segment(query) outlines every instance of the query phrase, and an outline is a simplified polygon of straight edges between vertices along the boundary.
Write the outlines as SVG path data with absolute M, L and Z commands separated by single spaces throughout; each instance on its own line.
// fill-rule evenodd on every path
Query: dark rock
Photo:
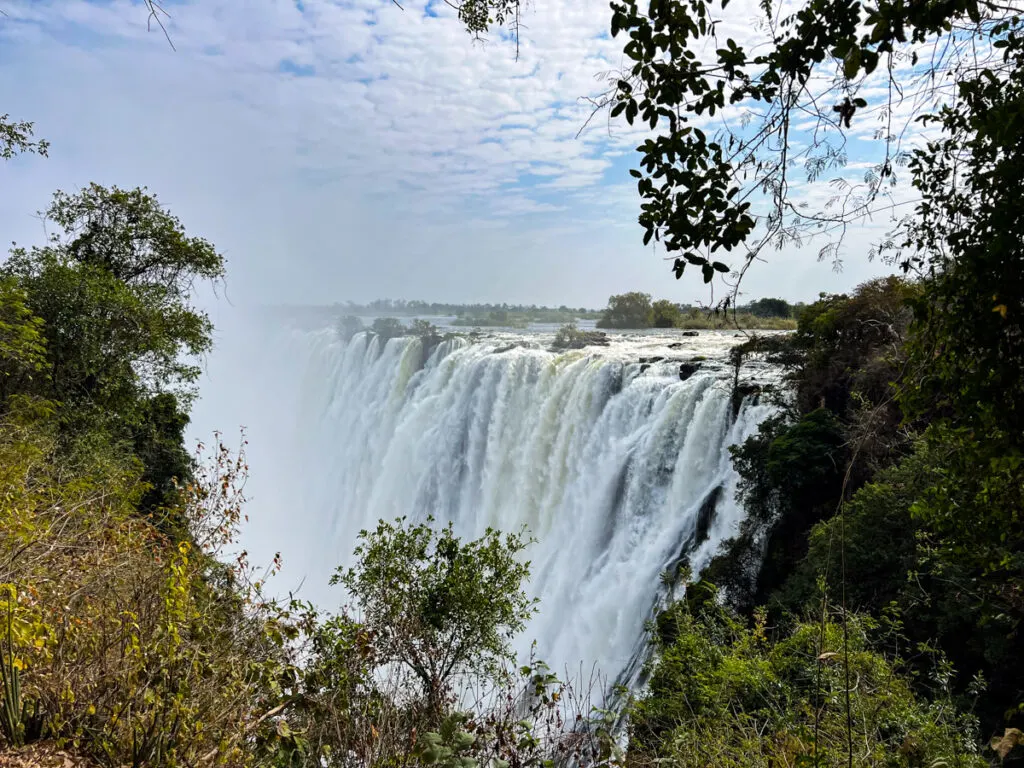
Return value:
M 679 375 L 681 381 L 686 381 L 700 369 L 700 364 L 684 362 L 680 364 Z
M 638 361 L 642 364 L 649 364 L 662 362 L 666 359 L 661 356 L 655 356 L 651 357 L 641 357 Z
M 640 372 L 641 374 L 651 367 L 650 363 L 642 363 L 640 367 Z
M 686 346 L 684 343 L 680 342 L 675 342 L 677 343 L 672 343 L 667 345 L 667 348 L 672 349 L 678 349 L 682 348 Z
M 684 331 L 681 335 L 685 337 L 695 337 L 699 336 L 699 332 L 695 330 Z
M 719 485 L 713 489 L 703 501 L 698 512 L 694 536 L 694 547 L 699 546 L 707 540 L 717 504 L 723 492 L 723 486 Z
M 744 382 L 736 385 L 733 390 L 732 397 L 732 410 L 734 419 L 737 417 L 743 402 L 748 396 L 753 397 L 755 404 L 765 388 L 755 382 Z
M 609 397 L 615 396 L 621 392 L 624 382 L 624 376 L 625 366 L 620 363 L 607 367 L 608 372 L 607 395 Z

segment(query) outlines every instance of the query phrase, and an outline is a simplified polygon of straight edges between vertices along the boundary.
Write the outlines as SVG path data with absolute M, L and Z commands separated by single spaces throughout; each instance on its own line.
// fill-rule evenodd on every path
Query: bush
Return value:
M 408 335 L 408 331 L 402 322 L 396 318 L 388 317 L 375 319 L 369 330 L 379 339 L 380 348 L 382 349 L 390 339 Z
M 556 333 L 552 343 L 552 350 L 558 351 L 570 349 L 581 349 L 587 346 L 607 346 L 609 342 L 605 333 L 597 331 L 585 331 L 578 329 L 575 325 L 570 323 L 562 326 Z
M 717 603 L 714 588 L 691 585 L 700 595 L 669 608 L 659 619 L 658 651 L 647 693 L 636 704 L 631 714 L 628 766 L 644 766 L 667 762 L 680 768 L 714 766 L 742 768 L 785 765 L 846 765 L 848 749 L 854 749 L 857 766 L 986 766 L 977 752 L 974 719 L 958 714 L 940 687 L 932 704 L 918 699 L 896 663 L 871 649 L 867 637 L 875 625 L 868 619 L 851 615 L 845 635 L 841 624 L 830 616 L 815 624 L 801 624 L 774 640 L 761 613 L 750 628 Z M 850 718 L 845 713 L 849 691 Z
M 341 339 L 346 342 L 350 341 L 355 335 L 364 331 L 365 327 L 361 319 L 357 316 L 351 315 L 347 315 L 340 319 L 337 327 L 338 333 Z
M 665 300 L 658 300 L 653 303 L 651 313 L 651 326 L 658 328 L 671 328 L 680 327 L 682 320 L 682 314 L 678 305 L 672 302 Z
M 34 423 L 25 431 L 6 424 L 2 434 L 2 492 L 7 500 L 0 521 L 0 574 L 6 617 L 13 629 L 0 643 L 13 676 L 3 708 L 7 744 L 48 737 L 110 765 L 194 764 L 199 759 L 245 760 L 253 724 L 272 704 L 274 687 L 293 664 L 282 635 L 288 617 L 261 597 L 259 583 L 242 559 L 226 566 L 217 559 L 232 542 L 241 516 L 239 487 L 244 475 L 244 456 L 232 457 L 222 446 L 183 494 L 181 513 L 191 532 L 191 541 L 172 542 L 135 512 L 143 488 L 135 471 L 98 463 L 82 474 L 55 460 L 46 424 Z

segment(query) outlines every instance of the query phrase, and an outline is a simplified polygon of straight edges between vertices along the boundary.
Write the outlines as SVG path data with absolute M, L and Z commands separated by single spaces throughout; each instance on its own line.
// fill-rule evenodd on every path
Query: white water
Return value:
M 536 639 L 538 655 L 555 669 L 589 673 L 594 666 L 606 680 L 635 683 L 645 644 L 644 625 L 663 595 L 660 576 L 684 555 L 698 573 L 741 520 L 727 446 L 742 441 L 770 411 L 769 406 L 744 403 L 735 421 L 731 415 L 731 373 L 723 363 L 732 335 L 704 333 L 696 339 L 644 336 L 617 339 L 611 347 L 557 355 L 542 348 L 548 337 L 496 335 L 474 343 L 458 340 L 442 343 L 422 366 L 423 348 L 417 339 L 395 339 L 379 350 L 377 341 L 361 334 L 347 344 L 327 329 L 292 335 L 292 364 L 304 365 L 297 417 L 286 398 L 277 401 L 279 420 L 297 423 L 288 509 L 263 522 L 263 531 L 278 531 L 282 541 L 302 539 L 301 552 L 285 552 L 285 563 L 297 556 L 314 582 L 321 582 L 333 566 L 348 563 L 358 532 L 383 518 L 427 516 L 452 522 L 460 536 L 477 537 L 488 527 L 509 531 L 525 526 L 537 540 L 528 553 L 533 568 L 529 591 L 540 599 L 540 612 L 518 642 L 523 654 Z M 700 508 L 710 496 L 714 511 L 704 542 L 694 542 Z M 693 377 L 680 382 L 678 361 L 700 355 L 710 358 Z M 640 370 L 639 355 L 663 355 L 675 359 Z M 529 345 L 508 349 L 510 340 Z

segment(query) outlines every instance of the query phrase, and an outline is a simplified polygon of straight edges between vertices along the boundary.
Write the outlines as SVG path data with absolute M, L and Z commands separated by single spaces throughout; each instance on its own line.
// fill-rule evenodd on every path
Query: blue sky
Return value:
M 508 37 L 495 34 L 485 43 L 471 41 L 444 3 L 403 2 L 404 11 L 386 0 L 205 0 L 167 3 L 173 51 L 159 32 L 146 32 L 146 11 L 131 0 L 5 0 L 0 25 L 0 112 L 35 121 L 38 134 L 52 141 L 51 158 L 24 157 L 7 164 L 0 193 L 0 223 L 8 241 L 39 242 L 44 228 L 35 215 L 55 188 L 73 189 L 89 182 L 150 187 L 192 230 L 213 240 L 229 259 L 228 297 L 235 303 L 299 302 L 318 303 L 388 296 L 458 301 L 500 301 L 601 306 L 610 293 L 638 289 L 683 302 L 708 298 L 697 281 L 673 280 L 661 253 L 641 245 L 636 189 L 626 170 L 642 132 L 598 118 L 577 138 L 589 110 L 581 98 L 603 90 L 600 74 L 621 65 L 619 46 L 608 35 L 607 0 L 533 0 L 526 10 L 519 60 Z M 793 300 L 813 298 L 819 291 L 843 291 L 885 269 L 865 258 L 876 229 L 851 232 L 844 253 L 843 273 L 816 261 L 817 246 L 772 253 L 750 273 L 744 287 L 748 297 L 780 295 Z M 755 34 L 741 8 L 730 32 L 739 38 Z M 850 174 L 862 174 L 867 150 L 852 151 Z

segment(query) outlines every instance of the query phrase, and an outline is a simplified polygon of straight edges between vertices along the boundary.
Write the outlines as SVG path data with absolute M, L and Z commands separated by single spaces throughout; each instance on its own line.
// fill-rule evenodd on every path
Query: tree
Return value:
M 33 140 L 33 123 L 24 121 L 18 122 L 10 120 L 9 115 L 5 114 L 0 117 L 0 158 L 8 160 L 21 153 L 35 153 L 45 157 L 48 153 L 49 143 L 45 140 Z
M 776 298 L 763 298 L 747 304 L 744 310 L 749 313 L 759 317 L 776 317 L 787 318 L 792 315 L 792 309 L 788 302 L 782 299 Z
M 478 540 L 463 543 L 455 536 L 451 524 L 435 532 L 432 519 L 414 526 L 401 517 L 393 523 L 381 521 L 375 531 L 360 531 L 355 567 L 337 571 L 331 582 L 343 584 L 356 601 L 365 628 L 374 638 L 378 662 L 403 664 L 417 677 L 430 709 L 438 715 L 454 678 L 463 674 L 498 674 L 503 663 L 513 659 L 508 640 L 523 629 L 535 606 L 522 590 L 529 573 L 529 564 L 517 560 L 529 542 L 517 534 L 502 535 L 490 529 Z
M 651 326 L 659 328 L 671 328 L 680 326 L 682 322 L 683 318 L 679 305 L 667 300 L 658 300 L 653 303 L 652 308 L 652 319 Z
M 990 0 L 949 0 L 925 6 L 886 2 L 849 4 L 843 0 L 806 0 L 783 18 L 778 3 L 761 3 L 768 38 L 749 49 L 731 39 L 720 40 L 718 22 L 729 0 L 668 0 L 651 3 L 625 0 L 612 4 L 611 34 L 625 36 L 624 54 L 632 62 L 614 78 L 606 98 L 597 102 L 634 125 L 638 120 L 659 131 L 640 145 L 640 167 L 633 170 L 643 202 L 640 217 L 645 243 L 655 239 L 676 257 L 673 268 L 678 279 L 689 265 L 699 267 L 705 283 L 734 268 L 739 278 L 765 248 L 820 237 L 827 239 L 819 257 L 838 259 L 845 228 L 895 201 L 888 199 L 899 169 L 909 160 L 900 143 L 914 119 L 936 102 L 950 101 L 962 83 L 978 83 L 978 105 L 991 94 L 982 91 L 1010 83 L 1018 63 L 1020 19 L 1013 7 Z M 825 181 L 825 174 L 846 164 L 846 141 L 855 119 L 880 118 L 878 159 L 861 180 L 843 178 L 822 204 L 804 204 L 789 193 L 795 171 L 802 167 L 809 182 Z M 736 249 L 743 255 L 732 265 L 714 259 Z M 1018 130 L 1005 121 L 1002 139 Z M 945 176 L 943 185 L 950 189 L 956 176 Z M 962 125 L 969 132 L 978 128 L 968 121 Z M 911 166 L 911 177 L 920 178 L 919 170 Z
M 374 320 L 369 330 L 378 337 L 381 350 L 385 346 L 390 339 L 408 335 L 409 332 L 400 320 L 393 317 L 382 317 Z
M 346 315 L 338 323 L 338 332 L 343 341 L 349 341 L 357 334 L 365 330 L 365 326 L 359 317 L 352 315 Z
M 46 350 L 41 319 L 33 315 L 27 303 L 27 297 L 12 278 L 0 279 L 0 413 L 8 396 L 25 389 L 34 376 L 45 375 Z
M 651 318 L 652 308 L 650 295 L 639 292 L 631 292 L 624 294 L 610 296 L 608 304 L 597 324 L 600 328 L 646 328 L 651 326 Z
M 194 358 L 212 347 L 210 319 L 191 304 L 196 280 L 218 281 L 224 273 L 223 259 L 205 239 L 187 236 L 180 222 L 143 189 L 125 190 L 93 185 L 74 195 L 57 192 L 44 216 L 59 227 L 47 246 L 28 249 L 16 247 L 0 271 L 1 278 L 15 282 L 24 293 L 27 306 L 42 321 L 46 355 L 45 376 L 34 376 L 30 392 L 61 403 L 61 428 L 66 446 L 105 438 L 143 460 L 145 480 L 169 493 L 172 483 L 168 471 L 176 474 L 189 464 L 181 440 L 194 383 L 200 372 Z
M 223 259 L 205 239 L 187 237 L 179 221 L 161 206 L 156 197 L 139 188 L 129 191 L 92 185 L 76 195 L 57 192 L 44 216 L 60 228 L 44 248 L 15 248 L 1 273 L 15 279 L 26 293 L 31 307 L 45 324 L 54 398 L 66 403 L 88 401 L 113 410 L 137 397 L 172 390 L 186 397 L 200 370 L 192 359 L 212 347 L 209 318 L 192 306 L 191 299 L 196 280 L 219 280 L 224 274 Z

